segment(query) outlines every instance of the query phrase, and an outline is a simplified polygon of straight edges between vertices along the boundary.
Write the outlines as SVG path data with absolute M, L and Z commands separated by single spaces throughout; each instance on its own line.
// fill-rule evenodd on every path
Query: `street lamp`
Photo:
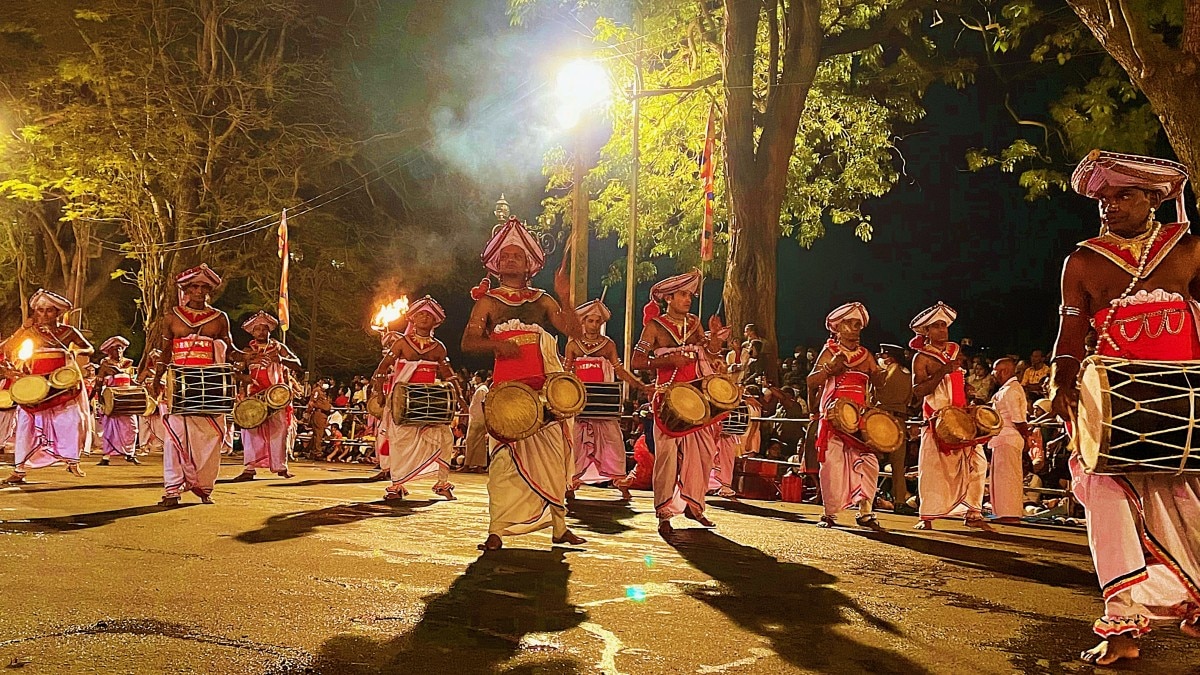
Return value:
M 607 72 L 598 62 L 580 59 L 571 61 L 564 65 L 557 76 L 557 119 L 564 129 L 573 129 L 575 136 L 575 159 L 573 168 L 571 262 L 571 276 L 572 298 L 560 298 L 560 301 L 578 304 L 588 299 L 588 225 L 589 217 L 588 198 L 584 188 L 586 169 L 584 162 L 584 136 L 581 122 L 585 113 L 610 99 L 611 83 Z

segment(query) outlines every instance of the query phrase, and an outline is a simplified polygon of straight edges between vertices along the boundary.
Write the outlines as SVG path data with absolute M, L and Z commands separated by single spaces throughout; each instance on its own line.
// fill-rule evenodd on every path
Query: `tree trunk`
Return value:
M 746 191 L 744 185 L 735 190 L 730 180 L 731 197 L 736 235 L 729 251 L 725 283 L 724 298 L 728 319 L 736 334 L 748 323 L 754 323 L 764 343 L 764 350 L 759 357 L 765 360 L 767 378 L 776 381 L 779 349 L 776 332 L 777 246 L 779 235 L 779 216 L 778 205 L 773 208 L 756 199 L 752 191 Z

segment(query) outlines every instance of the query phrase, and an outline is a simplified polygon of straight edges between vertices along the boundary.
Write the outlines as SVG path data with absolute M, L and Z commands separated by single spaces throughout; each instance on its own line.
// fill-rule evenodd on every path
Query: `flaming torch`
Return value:
M 28 361 L 32 359 L 34 352 L 34 341 L 28 337 L 21 344 L 17 352 L 17 360 L 15 365 L 17 370 L 22 370 Z
M 403 296 L 389 303 L 382 305 L 373 317 L 371 325 L 372 329 L 378 332 L 385 332 L 391 324 L 405 316 L 408 310 L 409 304 L 407 296 Z

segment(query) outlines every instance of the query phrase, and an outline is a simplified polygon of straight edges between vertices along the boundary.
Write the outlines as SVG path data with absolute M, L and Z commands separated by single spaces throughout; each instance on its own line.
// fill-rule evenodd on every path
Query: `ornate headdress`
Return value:
M 826 318 L 826 327 L 831 333 L 836 332 L 838 324 L 845 320 L 852 318 L 858 318 L 861 322 L 864 329 L 868 324 L 870 319 L 869 314 L 865 306 L 859 302 L 849 302 L 838 307 L 829 313 Z
M 30 309 L 37 309 L 49 307 L 57 308 L 62 312 L 67 312 L 73 308 L 73 304 L 65 297 L 51 291 L 44 289 L 39 289 L 30 298 L 29 303 Z
M 1177 222 L 1188 222 L 1183 200 L 1183 191 L 1188 179 L 1187 170 L 1184 165 L 1173 161 L 1143 156 L 1111 152 L 1095 149 L 1080 161 L 1071 177 L 1071 186 L 1078 194 L 1097 200 L 1101 191 L 1107 187 L 1132 187 L 1157 194 L 1161 202 L 1176 199 Z

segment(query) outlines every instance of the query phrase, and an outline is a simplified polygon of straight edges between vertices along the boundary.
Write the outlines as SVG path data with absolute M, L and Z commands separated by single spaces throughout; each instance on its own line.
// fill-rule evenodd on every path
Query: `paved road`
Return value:
M 506 550 L 481 556 L 474 547 L 487 533 L 484 476 L 457 476 L 459 501 L 446 504 L 432 495 L 425 480 L 405 504 L 382 503 L 383 483 L 368 483 L 369 469 L 342 465 L 298 464 L 295 479 L 261 478 L 251 483 L 219 484 L 213 506 L 194 504 L 172 510 L 158 508 L 160 466 L 153 459 L 144 466 L 91 467 L 85 480 L 55 468 L 32 472 L 28 487 L 0 489 L 0 580 L 6 593 L 0 617 L 0 666 L 17 659 L 23 673 L 105 672 L 282 673 L 793 673 L 927 673 L 1093 672 L 1072 657 L 1092 643 L 1090 624 L 1101 608 L 1084 535 L 1071 529 L 1008 527 L 993 535 L 972 534 L 953 524 L 936 533 L 914 533 L 911 518 L 882 517 L 888 533 L 816 529 L 816 508 L 783 503 L 712 501 L 717 530 L 683 529 L 669 545 L 657 537 L 650 496 L 640 494 L 631 505 L 615 503 L 607 490 L 583 489 L 573 511 L 573 527 L 591 541 L 581 548 L 551 547 L 548 531 L 508 540 Z M 1200 646 L 1166 627 L 1146 639 L 1138 673 L 1200 673 Z M 221 474 L 231 478 L 239 467 L 226 465 Z

